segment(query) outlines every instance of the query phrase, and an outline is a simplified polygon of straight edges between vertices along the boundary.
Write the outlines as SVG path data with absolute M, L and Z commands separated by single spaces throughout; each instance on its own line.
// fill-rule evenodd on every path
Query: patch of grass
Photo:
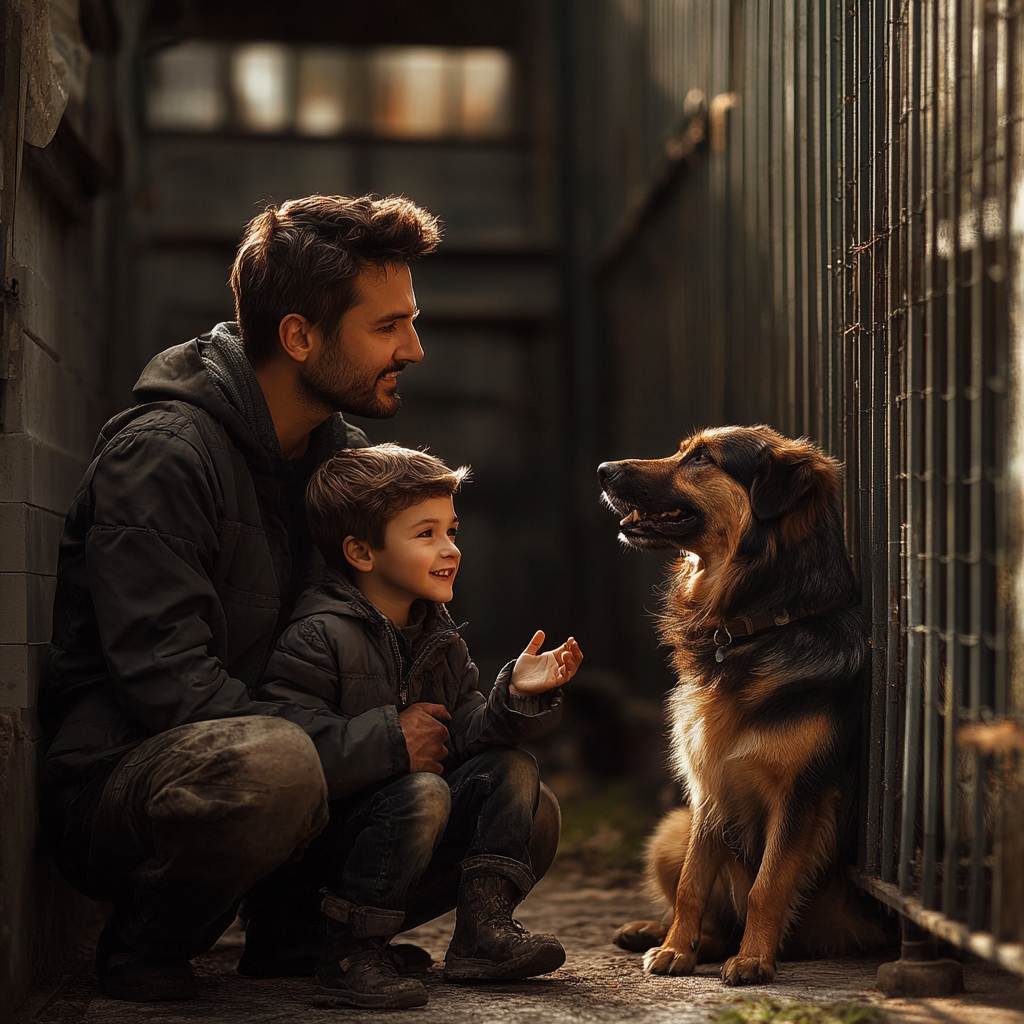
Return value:
M 562 834 L 556 866 L 563 869 L 639 871 L 641 867 L 643 845 L 659 815 L 654 799 L 646 801 L 636 793 L 635 789 L 624 783 L 616 783 L 586 796 L 559 794 L 562 816 Z
M 878 1008 L 852 1001 L 838 1004 L 816 1004 L 765 996 L 737 996 L 730 1001 L 730 1005 L 718 1011 L 711 1019 L 711 1024 L 773 1024 L 778 1021 L 787 1024 L 883 1024 L 888 1019 Z

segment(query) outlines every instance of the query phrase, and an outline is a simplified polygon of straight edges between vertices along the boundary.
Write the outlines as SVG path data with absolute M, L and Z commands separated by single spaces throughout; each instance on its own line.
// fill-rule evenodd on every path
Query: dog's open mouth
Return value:
M 620 535 L 624 540 L 666 539 L 670 540 L 684 536 L 690 532 L 696 524 L 697 516 L 689 510 L 677 508 L 656 512 L 633 508 L 620 521 Z M 615 509 L 621 514 L 623 508 L 619 507 Z
M 680 509 L 674 509 L 656 513 L 634 509 L 620 521 L 621 532 L 629 536 L 646 536 L 652 533 L 671 536 L 684 534 L 690 531 L 696 520 L 696 516 Z

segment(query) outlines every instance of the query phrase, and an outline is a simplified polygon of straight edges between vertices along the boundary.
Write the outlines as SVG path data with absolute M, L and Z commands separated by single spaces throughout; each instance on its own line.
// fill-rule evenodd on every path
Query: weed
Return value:
M 887 1017 L 877 1008 L 852 1001 L 838 1004 L 826 1004 L 804 1003 L 794 1000 L 776 998 L 769 996 L 738 996 L 730 1000 L 730 1005 L 719 1010 L 711 1019 L 711 1024 L 884 1024 Z

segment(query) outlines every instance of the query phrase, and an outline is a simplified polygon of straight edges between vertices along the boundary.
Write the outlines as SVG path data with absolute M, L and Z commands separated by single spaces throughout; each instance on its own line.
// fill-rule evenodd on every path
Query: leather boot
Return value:
M 510 879 L 496 874 L 477 874 L 469 878 L 463 878 L 459 894 L 455 932 L 445 957 L 444 980 L 448 982 L 470 982 L 523 979 L 554 971 L 565 962 L 565 952 L 557 938 L 550 934 L 530 935 L 511 915 L 524 896 Z
M 399 958 L 389 945 L 390 939 L 399 931 L 405 916 L 403 912 L 355 905 L 344 900 L 328 889 L 322 889 L 321 910 L 327 917 L 326 943 L 316 969 L 317 986 L 312 1001 L 319 1006 L 369 1008 L 405 1008 L 423 1006 L 429 1001 L 426 989 L 418 980 L 400 976 L 397 967 Z
M 412 978 L 400 976 L 396 968 L 394 954 L 390 952 L 387 938 L 375 937 L 360 938 L 337 934 L 328 942 L 316 969 L 317 985 L 314 990 L 313 1003 L 318 1006 L 368 1008 L 406 1008 L 422 1006 L 428 1002 L 427 990 L 422 983 Z

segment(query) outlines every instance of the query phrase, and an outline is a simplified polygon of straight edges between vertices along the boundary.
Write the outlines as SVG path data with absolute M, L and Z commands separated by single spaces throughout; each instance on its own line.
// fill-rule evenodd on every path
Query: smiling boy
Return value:
M 455 931 L 445 959 L 445 980 L 464 982 L 525 978 L 552 971 L 564 963 L 564 950 L 554 935 L 529 935 L 510 915 L 536 881 L 528 849 L 541 787 L 536 762 L 519 744 L 556 726 L 560 713 L 560 686 L 573 676 L 583 656 L 572 637 L 552 652 L 539 653 L 545 635 L 538 630 L 520 657 L 503 669 L 487 699 L 479 692 L 477 669 L 447 610 L 460 562 L 453 497 L 468 474 L 466 467 L 452 471 L 432 455 L 391 445 L 341 451 L 316 471 L 306 492 L 310 529 L 329 566 L 324 582 L 303 594 L 270 662 L 261 697 L 330 711 L 349 720 L 343 756 L 350 767 L 348 794 L 330 805 L 331 822 L 316 844 L 328 884 L 321 908 L 327 916 L 327 943 L 317 967 L 316 1003 L 331 1006 L 388 1008 L 424 1005 L 428 992 L 418 980 L 404 976 L 391 937 L 423 919 L 426 904 L 443 913 L 436 895 L 454 868 L 460 870 Z

